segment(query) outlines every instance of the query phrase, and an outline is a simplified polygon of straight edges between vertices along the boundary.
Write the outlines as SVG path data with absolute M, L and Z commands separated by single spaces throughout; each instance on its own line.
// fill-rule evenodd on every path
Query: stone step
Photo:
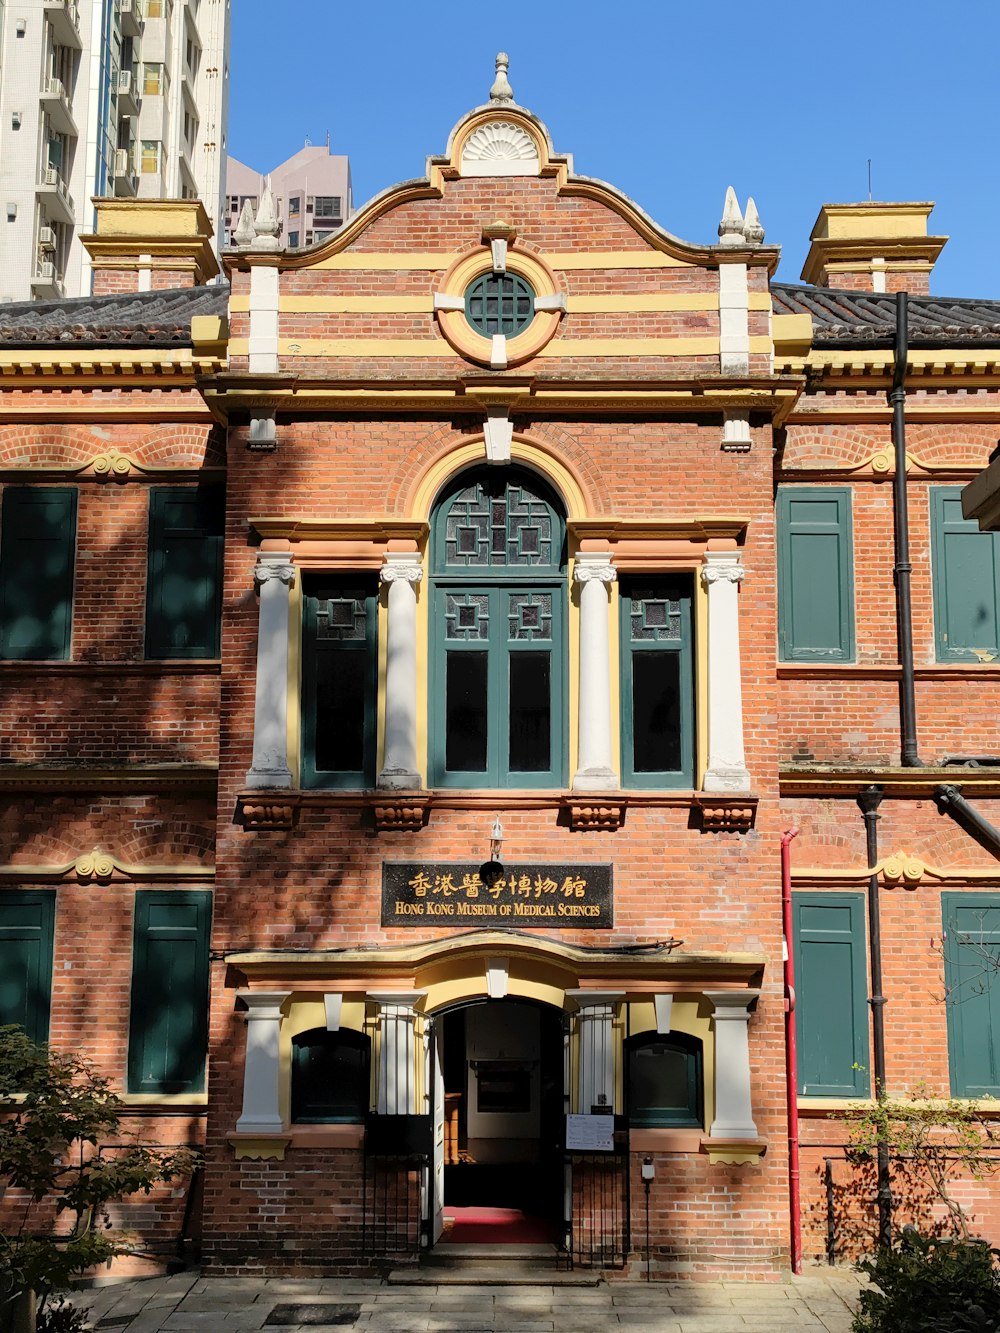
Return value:
M 423 1264 L 431 1265 L 458 1260 L 505 1262 L 529 1259 L 541 1261 L 556 1260 L 556 1247 L 552 1244 L 512 1244 L 456 1243 L 439 1241 L 432 1250 L 420 1257 Z
M 388 1280 L 389 1285 L 422 1287 L 439 1286 L 494 1286 L 597 1287 L 602 1281 L 601 1273 L 593 1270 L 565 1271 L 538 1263 L 525 1260 L 500 1262 L 467 1260 L 454 1262 L 445 1266 L 419 1266 L 394 1270 L 389 1273 Z

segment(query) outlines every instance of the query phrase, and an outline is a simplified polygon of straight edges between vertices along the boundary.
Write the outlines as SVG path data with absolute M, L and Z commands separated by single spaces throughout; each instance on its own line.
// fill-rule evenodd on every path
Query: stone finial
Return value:
M 254 237 L 251 247 L 256 250 L 276 250 L 280 248 L 279 236 L 280 226 L 276 212 L 269 178 L 266 178 L 264 183 L 254 224 Z
M 731 186 L 727 188 L 723 213 L 718 229 L 718 235 L 723 246 L 735 246 L 745 244 L 744 229 L 744 220 L 734 190 Z
M 763 243 L 765 231 L 762 225 L 754 199 L 751 195 L 748 199 L 745 213 L 743 233 L 747 245 L 759 245 Z
M 236 245 L 242 247 L 250 245 L 255 237 L 253 208 L 249 199 L 245 199 L 239 218 L 237 226 L 233 234 L 233 240 Z
M 491 103 L 504 104 L 513 102 L 514 98 L 513 91 L 507 77 L 507 71 L 509 64 L 509 56 L 503 52 L 499 52 L 496 57 L 496 76 L 489 93 Z

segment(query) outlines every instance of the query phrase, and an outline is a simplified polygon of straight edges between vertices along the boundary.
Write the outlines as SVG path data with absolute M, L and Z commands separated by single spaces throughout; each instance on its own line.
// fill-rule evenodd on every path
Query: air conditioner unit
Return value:
M 116 149 L 115 166 L 115 176 L 125 176 L 130 175 L 129 154 L 127 149 L 123 148 Z
M 50 281 L 54 280 L 56 276 L 55 265 L 53 261 L 43 261 L 38 265 L 36 277 L 43 280 Z
M 48 226 L 42 226 L 39 230 L 38 242 L 40 247 L 45 250 L 54 250 L 56 247 L 56 236 L 53 228 Z
M 118 92 L 126 94 L 131 93 L 132 83 L 132 70 L 119 70 Z
M 58 186 L 60 182 L 59 172 L 56 168 L 49 166 L 44 173 L 44 183 L 48 186 Z

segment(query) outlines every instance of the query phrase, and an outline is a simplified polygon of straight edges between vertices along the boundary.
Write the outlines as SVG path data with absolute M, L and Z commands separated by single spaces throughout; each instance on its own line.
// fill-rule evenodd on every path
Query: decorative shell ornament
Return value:
M 511 175 L 536 175 L 540 167 L 537 146 L 531 135 L 520 125 L 504 120 L 496 120 L 480 125 L 472 133 L 463 148 L 461 163 L 462 174 L 468 176 Z

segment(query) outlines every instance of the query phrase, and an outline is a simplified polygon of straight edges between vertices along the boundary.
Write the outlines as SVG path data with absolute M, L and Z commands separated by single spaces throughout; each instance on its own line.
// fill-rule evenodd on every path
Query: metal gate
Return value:
M 574 1267 L 623 1268 L 630 1248 L 630 1207 L 629 1158 L 627 1150 L 609 1153 L 589 1154 L 568 1154 L 566 1159 L 570 1174 L 569 1266 Z
M 423 1228 L 422 1207 L 426 1178 L 430 1160 L 430 1116 L 370 1115 L 366 1125 L 363 1188 L 363 1226 L 362 1247 L 365 1258 L 401 1257 L 420 1253 Z

